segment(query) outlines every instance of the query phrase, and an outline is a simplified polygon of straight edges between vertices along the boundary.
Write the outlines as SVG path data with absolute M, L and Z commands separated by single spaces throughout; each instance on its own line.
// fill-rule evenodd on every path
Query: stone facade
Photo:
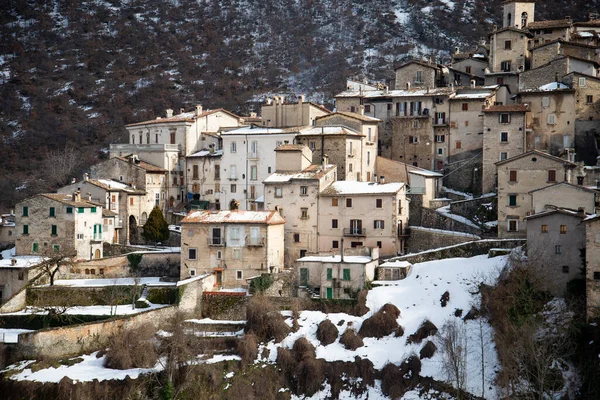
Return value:
M 409 89 L 413 87 L 428 88 L 433 88 L 444 85 L 439 85 L 440 77 L 440 73 L 436 64 L 413 60 L 396 68 L 395 71 L 395 89 Z
M 583 262 L 581 255 L 585 245 L 585 225 L 581 221 L 586 217 L 585 213 L 578 214 L 570 211 L 555 210 L 527 217 L 527 253 L 529 258 L 538 271 L 544 287 L 557 296 L 563 296 L 567 288 L 567 283 L 574 279 L 583 278 L 582 272 Z
M 530 192 L 532 199 L 533 212 L 537 214 L 546 211 L 558 208 L 568 208 L 572 210 L 582 209 L 587 213 L 591 214 L 595 213 L 596 205 L 597 191 L 588 189 L 583 186 L 574 185 L 566 182 L 562 182 L 534 190 Z
M 400 161 L 420 168 L 431 169 L 434 167 L 433 157 L 434 139 L 431 119 L 426 116 L 418 116 L 416 117 L 394 117 L 391 119 L 392 131 L 392 137 L 390 157 L 393 160 Z
M 528 41 L 533 35 L 526 30 L 523 30 L 512 27 L 507 27 L 494 31 L 489 35 L 490 45 L 490 62 L 489 64 L 491 72 L 513 72 L 524 71 L 529 62 L 529 58 Z
M 585 270 L 586 274 L 585 278 L 586 282 L 586 315 L 588 320 L 597 319 L 600 315 L 600 217 L 596 217 L 585 220 L 585 228 L 586 268 Z
M 407 246 L 411 253 L 417 252 L 454 245 L 480 239 L 480 237 L 475 235 L 466 233 L 414 226 L 410 226 L 410 236 L 407 242 Z
M 498 237 L 505 238 L 526 237 L 526 217 L 532 214 L 533 210 L 531 191 L 556 183 L 572 181 L 573 170 L 577 165 L 562 159 L 537 151 L 533 150 L 521 155 L 496 163 L 498 178 Z M 568 198 L 565 203 L 558 205 L 567 208 L 572 208 Z
M 185 158 L 186 168 L 185 166 L 186 176 L 186 188 L 188 195 L 191 194 L 192 199 L 208 201 L 213 208 L 217 209 L 221 209 L 220 197 L 221 199 L 221 162 L 222 150 L 215 150 L 212 148 L 209 150 L 204 150 L 193 154 Z
M 466 93 L 462 95 L 457 94 L 450 102 L 450 131 L 448 149 L 448 162 L 454 162 L 473 157 L 478 153 L 480 153 L 483 146 L 483 134 L 484 130 L 482 109 L 494 104 L 495 98 L 494 94 L 484 93 L 481 95 Z
M 328 115 L 330 111 L 319 105 L 312 103 L 303 101 L 303 96 L 301 96 L 298 102 L 292 103 L 285 103 L 283 97 L 277 97 L 272 100 L 268 99 L 266 104 L 261 105 L 262 125 L 268 127 L 278 127 L 276 128 L 287 127 L 312 126 L 317 117 Z

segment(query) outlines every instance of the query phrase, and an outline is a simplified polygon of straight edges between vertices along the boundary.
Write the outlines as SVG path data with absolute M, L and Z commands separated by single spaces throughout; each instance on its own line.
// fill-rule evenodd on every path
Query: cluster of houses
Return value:
M 497 197 L 498 238 L 527 238 L 529 252 L 540 253 L 560 291 L 585 268 L 590 316 L 600 304 L 600 267 L 594 256 L 600 249 L 600 219 L 596 215 L 600 167 L 596 167 L 600 129 L 600 19 L 577 23 L 570 20 L 538 21 L 534 19 L 535 1 L 504 1 L 503 27 L 497 27 L 470 52 L 453 51 L 451 65 L 441 65 L 429 60 L 412 60 L 395 68 L 395 85 L 348 81 L 346 90 L 335 96 L 336 112 L 305 100 L 304 95 L 289 99 L 279 96 L 265 100 L 260 113 L 242 117 L 222 109 L 167 110 L 164 116 L 126 126 L 128 143 L 110 145 L 110 158 L 91 167 L 88 173 L 52 194 L 40 194 L 16 204 L 14 217 L 0 231 L 2 241 L 9 235 L 16 244 L 16 256 L 38 255 L 50 249 L 75 251 L 77 259 L 103 259 L 103 243 L 126 245 L 141 243 L 140 232 L 152 209 L 157 206 L 172 224 L 179 225 L 181 254 L 180 279 L 212 272 L 219 288 L 247 287 L 249 281 L 264 273 L 293 272 L 295 282 L 309 293 L 329 298 L 353 296 L 368 281 L 376 279 L 400 279 L 407 274 L 407 263 L 384 260 L 406 253 L 412 214 L 442 204 L 441 187 Z

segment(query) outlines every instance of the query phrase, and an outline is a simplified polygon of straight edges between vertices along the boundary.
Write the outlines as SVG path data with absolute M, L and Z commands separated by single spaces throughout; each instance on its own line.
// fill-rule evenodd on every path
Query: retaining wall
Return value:
M 410 235 L 407 242 L 407 247 L 411 253 L 449 246 L 481 239 L 480 237 L 472 234 L 421 227 L 417 226 L 410 226 Z

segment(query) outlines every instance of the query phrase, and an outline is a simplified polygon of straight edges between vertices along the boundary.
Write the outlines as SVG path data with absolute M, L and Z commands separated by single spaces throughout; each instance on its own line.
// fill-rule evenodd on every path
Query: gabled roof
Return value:
M 577 42 L 567 41 L 564 40 L 559 38 L 554 40 L 542 43 L 537 46 L 533 47 L 530 51 L 535 51 L 541 48 L 545 47 L 549 45 L 558 44 L 569 46 L 585 48 L 591 49 L 595 49 L 598 47 L 596 46 L 590 45 Z
M 557 161 L 571 167 L 575 167 L 578 165 L 571 162 L 549 154 L 547 153 L 536 150 L 532 150 L 525 153 L 500 161 L 496 162 L 495 165 L 501 165 L 526 157 L 534 155 L 544 157 L 554 161 Z
M 355 195 L 364 195 L 387 194 L 394 194 L 401 190 L 406 185 L 403 183 L 397 183 L 399 182 L 382 184 L 369 182 L 345 181 L 336 181 L 321 193 L 324 196 Z
M 495 30 L 487 35 L 489 36 L 493 36 L 491 35 L 502 33 L 507 31 L 511 31 L 519 33 L 525 35 L 529 37 L 533 37 L 534 36 L 530 31 L 521 29 L 514 27 L 506 27 Z
M 87 179 L 89 180 L 80 182 L 81 184 L 86 182 L 90 184 L 108 191 L 120 191 L 135 195 L 144 195 L 145 191 L 134 188 L 122 182 L 117 181 L 110 179 Z
M 186 157 L 186 158 L 207 157 L 218 157 L 222 156 L 222 149 L 215 150 L 212 152 L 209 150 L 204 149 L 187 156 Z
M 573 24 L 574 26 L 579 27 L 600 27 L 600 19 L 595 19 L 593 20 L 585 21 L 581 22 L 577 22 Z
M 411 60 L 409 61 L 404 63 L 394 68 L 394 71 L 405 67 L 411 64 L 418 64 L 418 65 L 434 69 L 440 69 L 440 65 L 436 63 L 430 63 L 426 61 L 415 60 Z
M 339 135 L 360 137 L 364 137 L 365 135 L 350 128 L 342 126 L 315 126 L 308 129 L 301 130 L 297 136 L 318 136 L 325 135 L 323 136 L 335 135 Z
M 102 207 L 102 205 L 88 200 L 81 199 L 81 201 L 74 201 L 72 194 L 48 193 L 44 193 L 31 197 L 32 198 L 39 196 L 45 197 L 52 200 L 56 201 L 69 206 L 80 208 L 80 207 L 87 208 L 98 207 Z
M 527 29 L 531 30 L 536 29 L 559 28 L 567 28 L 572 25 L 572 21 L 569 19 L 564 19 L 562 20 L 553 20 L 537 21 L 529 22 L 527 25 Z
M 558 208 L 554 210 L 545 211 L 528 216 L 523 219 L 530 220 L 550 216 L 556 214 L 560 214 L 580 219 L 585 219 L 589 214 L 585 213 L 581 214 L 577 211 L 562 208 Z
M 274 149 L 276 150 L 274 151 L 287 152 L 294 152 L 303 151 L 303 150 L 308 147 L 306 145 L 298 144 L 283 144 Z
M 591 193 L 597 194 L 598 192 L 595 190 L 589 189 L 583 186 L 578 185 L 574 185 L 570 183 L 566 182 L 560 182 L 540 188 L 533 190 L 529 192 L 531 194 L 535 192 L 541 191 L 552 188 L 558 186 L 564 186 Z
M 132 166 L 133 165 L 148 172 L 164 173 L 168 171 L 162 168 L 144 161 L 139 160 L 139 162 L 132 163 Z M 121 156 L 113 157 L 121 161 L 128 163 L 130 163 L 130 159 L 133 155 L 130 155 L 126 156 Z
M 381 122 L 381 120 L 377 118 L 370 117 L 359 113 L 345 112 L 337 111 L 339 112 L 335 112 L 328 115 L 316 117 L 315 120 L 319 120 L 334 117 L 338 115 L 339 115 L 357 120 L 358 120 L 365 123 L 376 123 Z
M 508 105 L 497 105 L 491 106 L 483 110 L 483 112 L 491 112 L 489 113 L 498 112 L 526 112 L 530 111 L 529 107 L 525 104 L 512 104 Z
M 336 165 L 329 164 L 324 167 L 319 164 L 313 164 L 301 171 L 277 172 L 272 174 L 263 181 L 264 184 L 269 184 L 286 183 L 295 180 L 315 180 L 319 179 L 329 172 L 336 168 Z
M 242 118 L 222 108 L 211 110 L 205 111 L 198 115 L 194 112 L 187 112 L 172 116 L 173 117 L 161 117 L 151 120 L 125 125 L 127 127 L 132 127 L 139 126 L 156 124 L 173 123 L 177 123 L 186 122 L 193 123 L 197 119 L 209 116 L 218 112 L 222 112 L 227 114 L 234 118 L 238 119 Z
M 256 224 L 277 225 L 284 224 L 285 220 L 278 211 L 245 211 L 241 210 L 223 211 L 215 211 L 205 210 L 203 211 L 191 211 L 181 222 L 181 224 L 189 223 L 212 224 Z

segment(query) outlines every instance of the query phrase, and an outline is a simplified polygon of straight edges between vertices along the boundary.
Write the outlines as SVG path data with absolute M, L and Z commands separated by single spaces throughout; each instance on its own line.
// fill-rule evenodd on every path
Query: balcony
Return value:
M 246 238 L 246 243 L 247 247 L 263 247 L 265 244 L 265 236 L 258 238 Z
M 344 228 L 343 230 L 343 234 L 344 236 L 357 237 L 365 237 L 366 235 L 366 228 Z
M 209 237 L 207 240 L 207 242 L 208 246 L 212 246 L 221 247 L 225 246 L 225 242 L 224 238 L 220 237 Z
M 257 152 L 249 152 L 247 155 L 247 159 L 250 160 L 258 160 L 259 158 L 259 156 Z

